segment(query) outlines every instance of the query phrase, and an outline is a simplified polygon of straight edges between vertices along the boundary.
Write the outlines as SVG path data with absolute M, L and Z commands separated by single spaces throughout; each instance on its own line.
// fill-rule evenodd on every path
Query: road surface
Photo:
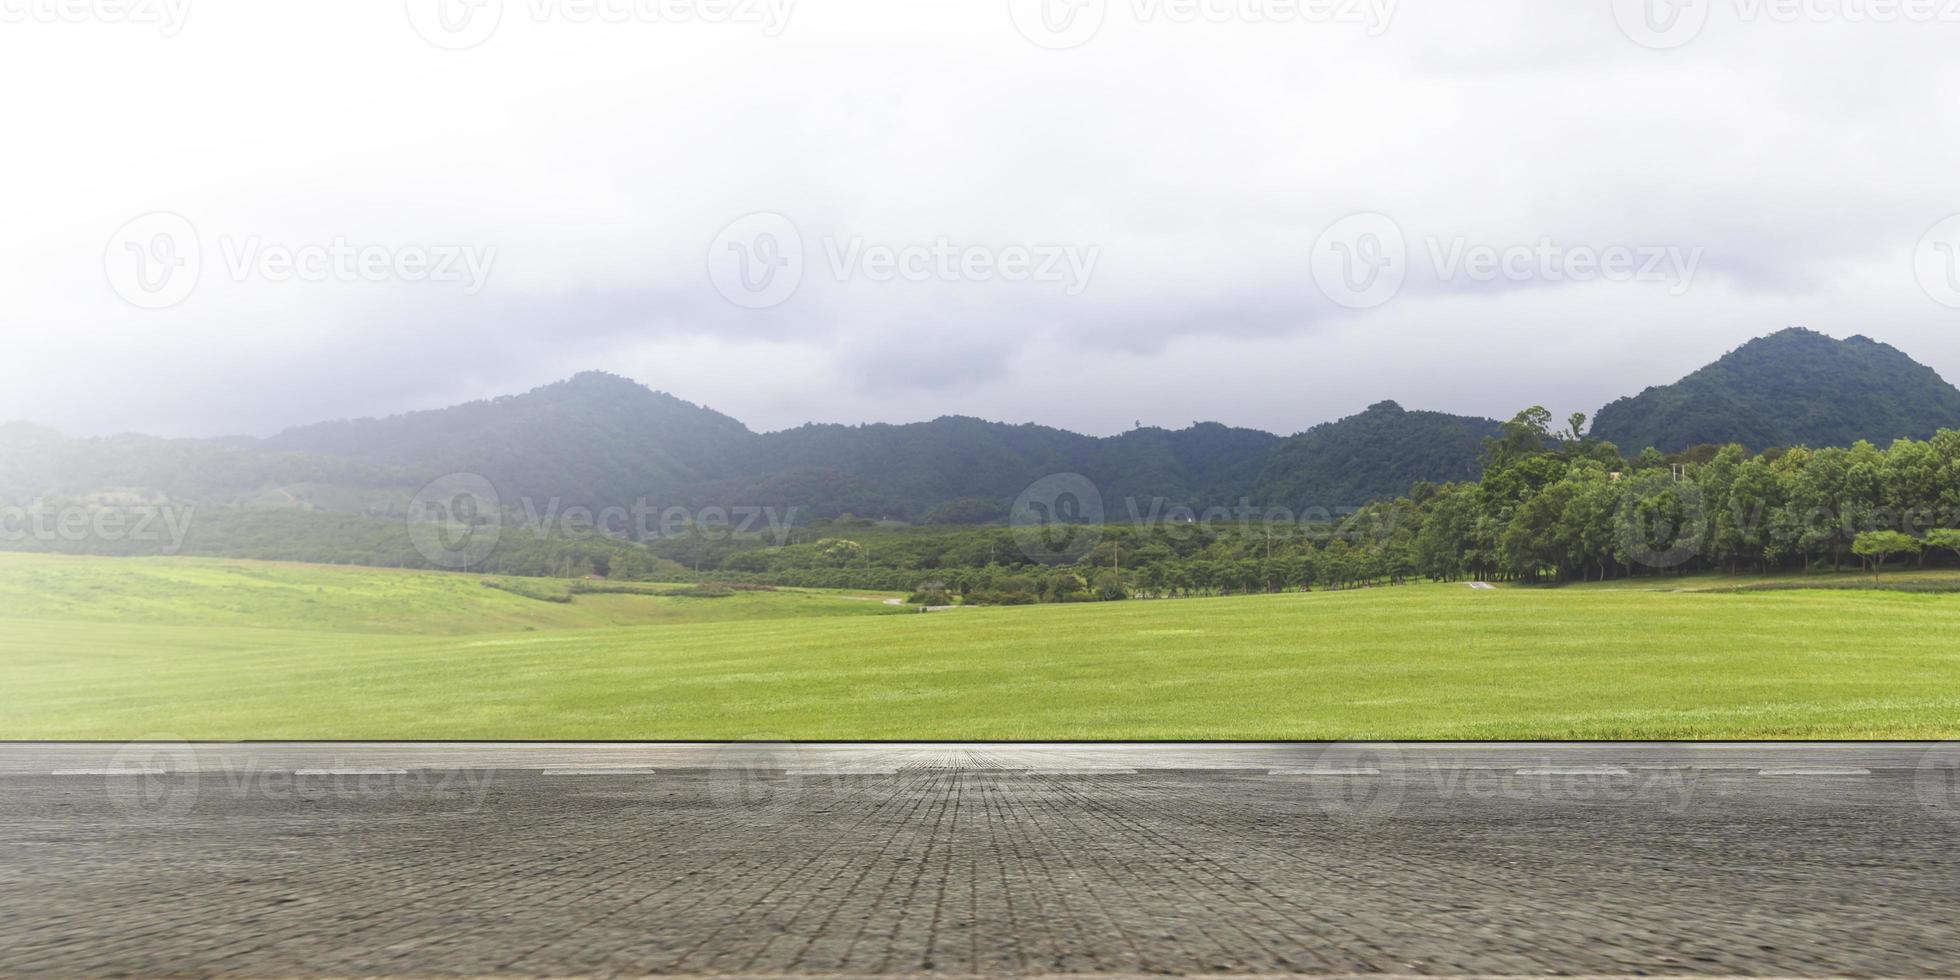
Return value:
M 0 974 L 462 975 L 643 973 L 773 975 L 1007 974 L 1842 975 L 1960 975 L 1960 745 L 740 745 L 0 745 Z

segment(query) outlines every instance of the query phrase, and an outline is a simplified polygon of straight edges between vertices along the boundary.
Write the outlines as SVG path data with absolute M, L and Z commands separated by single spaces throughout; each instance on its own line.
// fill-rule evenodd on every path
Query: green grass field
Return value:
M 577 596 L 572 603 L 546 602 L 483 586 L 485 580 L 508 582 L 525 591 L 563 595 L 574 585 L 566 580 L 509 579 L 429 572 L 194 558 L 97 558 L 0 552 L 0 618 L 125 623 L 153 626 L 256 627 L 405 635 L 452 634 L 663 624 L 838 615 L 886 615 L 901 612 L 880 604 L 893 593 L 846 593 L 805 590 L 742 593 L 712 600 L 607 594 Z
M 1835 738 L 1960 737 L 1960 596 L 1855 590 L 1675 591 L 1620 587 L 1473 590 L 1459 584 L 1236 598 L 952 610 L 929 615 L 900 614 L 877 596 L 797 591 L 702 599 L 603 594 L 555 604 L 498 591 L 464 575 L 178 559 L 107 559 L 0 554 L 0 738 L 593 738 L 916 739 Z M 1679 579 L 1662 588 L 1738 585 Z

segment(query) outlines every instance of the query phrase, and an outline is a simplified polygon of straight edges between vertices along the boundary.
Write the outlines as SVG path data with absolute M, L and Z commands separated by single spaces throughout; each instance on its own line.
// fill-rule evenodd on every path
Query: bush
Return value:
M 966 595 L 966 605 L 977 605 L 1008 606 L 1036 604 L 1038 598 L 1032 593 L 1016 591 L 1003 591 L 975 590 Z
M 560 591 L 543 582 L 531 583 L 485 579 L 480 584 L 490 588 L 511 593 L 525 598 L 552 603 L 572 603 L 573 597 L 570 591 Z

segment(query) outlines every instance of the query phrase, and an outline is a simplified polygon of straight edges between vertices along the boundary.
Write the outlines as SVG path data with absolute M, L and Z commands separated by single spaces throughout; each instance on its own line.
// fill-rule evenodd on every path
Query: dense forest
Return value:
M 1927 441 L 1900 440 L 1884 451 L 1861 441 L 1848 448 L 1794 449 L 1749 455 L 1739 446 L 1706 447 L 1670 458 L 1650 449 L 1628 460 L 1611 444 L 1586 436 L 1583 415 L 1554 431 L 1549 414 L 1536 407 L 1521 413 L 1483 444 L 1484 479 L 1475 482 L 1418 484 L 1407 496 L 1361 508 L 1337 520 L 1307 521 L 1284 509 L 1221 509 L 1196 521 L 1118 522 L 1095 527 L 1043 528 L 1040 533 L 1078 536 L 1081 553 L 1065 563 L 1038 563 L 1028 553 L 1053 554 L 1050 543 L 1027 548 L 1028 527 L 975 530 L 852 528 L 835 524 L 800 531 L 801 540 L 782 546 L 702 531 L 657 541 L 652 550 L 700 575 L 788 585 L 877 587 L 964 596 L 970 601 L 1056 601 L 1336 588 L 1426 580 L 1504 580 L 1549 583 L 1708 571 L 1835 569 L 1960 558 L 1960 431 L 1943 430 Z
M 1941 430 L 1929 440 L 1750 453 L 1734 444 L 1667 456 L 1649 448 L 1629 460 L 1610 443 L 1587 436 L 1582 415 L 1555 430 L 1546 411 L 1534 407 L 1503 425 L 1480 445 L 1482 480 L 1416 484 L 1405 497 L 1335 512 L 1221 505 L 1201 510 L 1152 505 L 1132 514 L 1114 507 L 1103 524 L 916 526 L 851 517 L 747 529 L 723 521 L 686 524 L 637 543 L 575 519 L 537 525 L 534 514 L 504 513 L 494 548 L 461 570 L 496 574 L 861 588 L 915 592 L 920 602 L 1008 603 L 1183 596 L 1385 585 L 1414 580 L 1503 580 L 1550 583 L 1714 571 L 1868 568 L 1887 561 L 1946 562 L 1960 557 L 1960 432 Z M 188 522 L 182 541 L 133 534 L 19 542 L 11 547 L 128 555 L 170 553 L 409 567 L 444 567 L 418 548 L 405 520 L 315 511 L 218 509 Z

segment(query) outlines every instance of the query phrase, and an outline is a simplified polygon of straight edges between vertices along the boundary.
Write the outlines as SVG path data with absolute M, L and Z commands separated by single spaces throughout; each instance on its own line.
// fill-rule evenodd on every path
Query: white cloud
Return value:
M 0 123 L 0 340 L 8 354 L 0 418 L 27 417 L 77 431 L 258 432 L 323 417 L 401 410 L 530 387 L 587 367 L 619 370 L 764 428 L 816 421 L 902 420 L 957 413 L 1102 431 L 1207 418 L 1289 432 L 1392 396 L 1408 406 L 1499 415 L 1531 402 L 1580 411 L 1677 375 L 1755 335 L 1792 324 L 1874 336 L 1960 378 L 1960 313 L 1931 301 L 1913 277 L 1913 247 L 1930 226 L 1960 209 L 1947 77 L 1960 23 L 1751 22 L 1719 3 L 1700 37 L 1671 52 L 1640 47 L 1616 27 L 1611 0 L 1402 1 L 1383 34 L 1329 23 L 1181 23 L 1111 0 L 1101 30 L 1078 48 L 1044 51 L 1017 33 L 1004 3 L 802 0 L 777 37 L 750 23 L 596 22 L 533 18 L 541 0 L 506 0 L 497 32 L 469 50 L 445 51 L 417 36 L 401 2 L 302 5 L 196 0 L 174 35 L 127 23 L 0 23 L 0 81 L 14 94 Z M 1352 312 L 1326 302 L 1310 277 L 1310 251 L 1323 228 L 1357 210 L 1391 214 L 1419 259 L 1423 242 L 1702 249 L 1693 289 L 1673 297 L 1665 284 L 1411 278 L 1386 307 Z M 814 255 L 822 240 L 1096 248 L 1094 275 L 1079 295 L 1037 282 L 872 280 L 811 267 L 789 303 L 756 312 L 726 304 L 709 283 L 707 246 L 731 219 L 763 209 L 792 217 Z M 474 296 L 440 283 L 282 282 L 226 270 L 221 243 L 247 238 L 294 247 L 343 239 L 395 249 L 450 244 L 497 250 L 488 285 Z M 118 227 L 154 210 L 184 214 L 204 244 L 203 274 L 188 300 L 162 311 L 120 301 L 103 273 L 104 248 Z

